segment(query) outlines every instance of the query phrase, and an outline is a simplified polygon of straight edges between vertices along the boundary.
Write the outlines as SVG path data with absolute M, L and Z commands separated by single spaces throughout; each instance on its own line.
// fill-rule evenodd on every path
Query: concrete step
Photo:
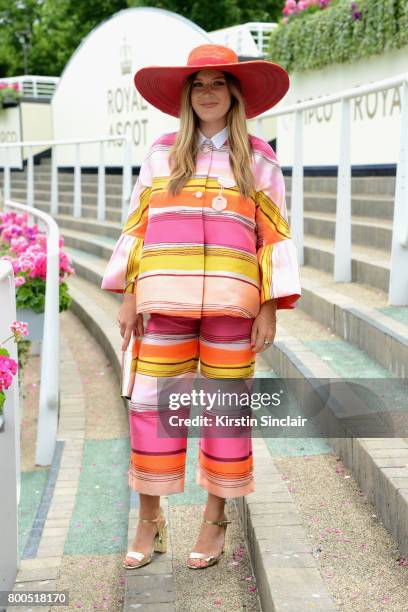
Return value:
M 76 272 L 76 276 L 89 282 L 97 288 L 100 289 L 103 277 L 107 264 L 107 260 L 90 253 L 85 253 L 78 249 L 72 247 L 68 247 L 65 249 L 71 258 Z M 122 302 L 122 294 L 110 293 L 113 299 L 118 302 Z M 100 290 L 103 294 L 107 293 Z
M 51 171 L 44 171 L 36 166 L 34 168 L 34 181 L 50 183 L 51 181 Z M 22 171 L 17 171 L 13 170 L 10 174 L 11 178 L 11 182 L 19 182 L 22 184 L 26 185 L 28 174 L 26 168 Z M 74 172 L 67 172 L 59 171 L 58 176 L 59 182 L 63 183 L 74 184 Z M 114 174 L 105 172 L 106 183 L 107 182 L 120 185 L 122 184 L 122 174 L 120 173 Z M 98 173 L 83 172 L 81 174 L 81 180 L 90 183 L 97 184 L 98 180 Z M 0 184 L 2 184 L 4 179 L 3 171 L 1 169 L 0 174 Z M 135 169 L 132 172 L 133 177 L 137 177 L 138 173 Z
M 375 219 L 387 219 L 392 221 L 393 217 L 394 203 L 394 196 L 383 196 L 375 194 L 367 195 L 361 195 L 353 194 L 351 202 L 352 215 L 364 217 L 371 217 Z M 320 192 L 304 192 L 304 211 L 311 211 L 319 213 L 330 213 L 335 215 L 336 209 L 336 194 Z M 286 202 L 289 209 L 291 205 L 291 193 L 286 190 Z
M 45 199 L 49 200 L 51 192 L 51 185 L 48 183 L 44 183 L 39 185 L 37 183 L 34 187 L 34 196 L 40 199 Z M 26 184 L 15 185 L 11 181 L 11 192 L 14 197 L 25 198 L 27 193 L 27 189 Z M 105 192 L 107 196 L 122 196 L 122 184 L 112 184 L 106 183 L 106 187 Z M 85 194 L 97 195 L 97 185 L 87 182 L 83 182 L 81 186 L 81 192 Z M 64 183 L 58 187 L 59 194 L 68 194 L 73 196 L 74 191 L 73 186 Z
M 352 244 L 381 249 L 390 251 L 392 240 L 392 221 L 384 219 L 378 219 L 371 217 L 352 216 L 351 225 Z M 334 241 L 336 222 L 335 214 L 327 212 L 317 212 L 305 211 L 304 216 L 304 231 L 307 235 Z
M 82 216 L 86 219 L 96 219 L 97 215 L 97 207 L 95 203 L 84 204 L 85 197 L 82 200 Z M 120 225 L 121 223 L 121 210 L 117 207 L 106 207 L 105 213 L 107 222 L 108 221 L 114 222 Z M 73 203 L 59 203 L 58 210 L 61 216 L 65 216 L 72 217 L 73 213 Z M 35 201 L 35 207 L 46 212 L 50 213 L 50 206 L 49 202 Z
M 68 247 L 76 249 L 88 254 L 96 255 L 102 259 L 107 263 L 112 253 L 116 240 L 107 236 L 98 236 L 85 232 L 63 228 L 61 228 L 61 233 L 64 238 L 64 244 Z
M 367 284 L 386 292 L 388 292 L 390 267 L 390 255 L 389 251 L 371 248 L 359 245 L 353 245 L 352 254 L 352 278 L 353 282 Z M 333 241 L 313 236 L 305 235 L 304 244 L 304 264 L 332 274 L 333 274 L 334 266 L 334 245 Z
M 406 377 L 408 373 L 408 307 L 390 308 L 388 304 L 387 295 L 368 286 L 361 286 L 355 283 L 334 283 L 330 275 L 304 265 L 301 269 L 302 296 L 298 302 L 298 306 L 315 320 L 334 331 L 339 337 L 365 351 L 369 357 L 375 360 L 398 377 Z
M 358 194 L 374 196 L 382 195 L 395 196 L 395 186 L 396 180 L 395 176 L 371 176 L 369 177 L 352 177 L 351 182 L 351 189 L 353 196 Z M 308 192 L 327 193 L 336 194 L 337 190 L 337 177 L 304 177 L 304 190 Z M 291 191 L 291 176 L 285 176 L 285 181 L 288 191 Z
M 319 405 L 324 413 L 319 423 L 324 429 L 328 442 L 352 473 L 370 502 L 375 506 L 376 512 L 396 541 L 401 555 L 408 555 L 408 443 L 405 437 L 356 437 L 353 433 L 353 419 L 342 421 L 344 414 L 339 413 L 339 405 L 328 391 L 322 391 L 325 382 L 341 380 L 343 375 L 337 371 L 335 362 L 330 361 L 319 347 L 314 348 L 289 332 L 285 333 L 285 326 L 280 324 L 280 333 L 270 350 L 265 352 L 265 360 L 273 368 L 277 375 L 291 382 L 291 389 L 300 403 L 304 397 L 308 397 L 308 405 L 314 408 L 314 414 L 318 413 Z M 399 384 L 398 391 L 399 410 L 403 408 L 406 395 L 403 384 Z M 391 384 L 384 383 L 384 387 L 391 396 L 397 385 L 397 379 L 393 378 Z M 350 401 L 367 398 L 361 386 L 359 397 L 354 396 L 353 388 L 349 389 Z M 348 377 L 354 379 L 362 376 L 356 366 L 355 374 Z M 384 404 L 394 407 L 395 401 L 385 399 Z M 395 420 L 395 413 L 384 418 L 392 426 L 391 415 Z M 367 435 L 376 433 L 368 430 Z M 348 352 L 345 347 L 344 354 Z M 387 377 L 386 373 L 381 376 Z
M 121 211 L 122 199 L 121 195 L 113 195 L 105 194 L 106 206 L 117 211 Z M 87 206 L 94 209 L 96 212 L 97 202 L 97 192 L 93 193 L 86 193 L 82 192 L 81 196 L 82 206 Z M 40 192 L 38 190 L 35 195 L 34 205 L 39 207 L 43 205 L 48 207 L 51 199 L 51 195 L 49 191 Z M 71 207 L 71 215 L 73 210 L 73 206 L 74 196 L 73 192 L 59 192 L 58 197 L 58 202 L 67 205 Z M 12 198 L 20 202 L 25 203 L 27 199 L 26 191 L 17 193 L 12 188 L 11 193 Z

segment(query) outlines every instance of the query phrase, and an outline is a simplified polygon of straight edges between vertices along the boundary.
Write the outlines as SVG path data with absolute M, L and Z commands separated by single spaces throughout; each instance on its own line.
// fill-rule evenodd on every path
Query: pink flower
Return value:
M 44 233 L 40 232 L 37 225 L 28 226 L 28 214 L 19 214 L 15 212 L 7 212 L 5 213 L 0 213 L 0 239 L 9 244 L 11 253 L 16 255 L 15 258 L 7 256 L 7 258 L 12 264 L 15 275 L 22 272 L 32 278 L 39 278 L 46 279 L 47 261 L 47 237 Z M 60 264 L 59 269 L 60 283 L 64 280 L 67 275 L 75 274 L 70 257 L 63 250 L 64 240 L 62 236 L 59 240 L 59 250 Z M 21 284 L 25 281 L 17 281 Z
M 0 392 L 4 389 L 8 389 L 12 383 L 12 376 L 17 373 L 18 365 L 14 360 L 10 358 L 5 355 L 0 355 Z
M 17 341 L 20 337 L 24 337 L 28 335 L 28 325 L 26 322 L 20 321 L 13 321 L 10 326 L 10 328 L 14 335 Z
M 24 276 L 16 276 L 15 279 L 15 286 L 18 287 L 26 283 L 26 280 Z

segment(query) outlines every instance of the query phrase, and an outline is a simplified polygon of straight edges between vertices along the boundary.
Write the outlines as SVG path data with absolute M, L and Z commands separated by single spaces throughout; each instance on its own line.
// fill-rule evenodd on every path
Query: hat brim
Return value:
M 143 68 L 137 71 L 134 77 L 135 86 L 145 100 L 163 112 L 175 117 L 180 117 L 181 93 L 185 79 L 192 74 L 207 69 L 213 69 L 227 72 L 233 75 L 239 80 L 245 101 L 246 118 L 252 118 L 266 111 L 278 103 L 284 96 L 289 88 L 289 77 L 287 73 L 280 65 L 264 60 L 253 60 L 235 63 L 195 66 L 168 67 L 152 66 Z

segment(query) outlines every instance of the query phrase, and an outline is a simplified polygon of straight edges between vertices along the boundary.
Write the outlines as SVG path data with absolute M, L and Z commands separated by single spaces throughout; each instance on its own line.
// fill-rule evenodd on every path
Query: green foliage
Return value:
M 146 6 L 166 9 L 181 15 L 194 22 L 208 32 L 248 22 L 264 21 L 269 22 L 277 20 L 281 14 L 283 4 L 283 0 L 207 0 L 203 2 L 202 0 L 169 0 L 165 1 L 161 0 L 129 0 L 129 6 L 135 7 Z
M 17 344 L 18 358 L 18 363 L 20 378 L 24 370 L 26 364 L 28 360 L 29 352 L 31 344 L 31 341 L 27 340 L 19 340 Z
M 26 283 L 20 286 L 16 290 L 16 309 L 29 308 L 35 312 L 38 313 L 44 312 L 45 304 L 45 281 L 42 279 L 37 277 L 35 278 L 26 278 Z
M 28 308 L 32 309 L 35 313 L 40 313 L 44 312 L 45 306 L 45 293 L 46 283 L 43 279 L 38 277 L 32 278 L 26 277 L 26 283 L 16 288 L 16 309 Z M 59 283 L 59 296 L 60 300 L 59 307 L 59 312 L 66 310 L 70 307 L 72 299 L 69 294 L 68 286 L 66 282 Z
M 268 58 L 282 65 L 289 72 L 318 69 L 331 64 L 348 62 L 382 53 L 388 50 L 400 48 L 408 45 L 408 0 L 355 0 L 357 11 L 361 12 L 361 19 L 354 20 L 351 8 L 352 0 L 338 0 L 327 9 L 310 14 L 297 16 L 286 24 L 282 24 L 272 32 Z
M 0 25 L 2 34 L 0 38 L 0 77 L 17 75 L 25 73 L 54 76 L 60 76 L 69 59 L 87 34 L 99 24 L 121 10 L 128 8 L 145 6 L 165 9 L 176 13 L 189 19 L 207 31 L 219 29 L 252 21 L 276 21 L 281 15 L 284 0 L 193 0 L 88 0 L 80 2 L 69 0 L 0 0 Z M 165 46 L 162 56 L 165 60 Z M 24 47 L 26 58 L 24 62 Z
M 69 294 L 69 290 L 68 286 L 66 282 L 61 282 L 59 288 L 59 298 L 60 296 L 59 311 L 61 312 L 66 310 L 70 307 L 72 300 L 71 296 Z
M 0 89 L 0 108 L 2 107 L 4 102 L 7 101 L 7 102 L 11 100 L 11 101 L 16 102 L 20 99 L 21 95 L 17 90 L 11 87 L 5 87 Z
M 2 392 L 0 392 L 0 415 L 2 415 L 3 411 L 3 406 L 5 402 L 5 394 Z

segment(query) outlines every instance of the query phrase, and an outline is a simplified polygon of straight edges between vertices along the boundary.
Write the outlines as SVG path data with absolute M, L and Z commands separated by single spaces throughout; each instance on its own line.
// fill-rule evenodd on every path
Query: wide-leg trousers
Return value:
M 158 385 L 163 378 L 176 377 L 184 384 L 190 378 L 192 386 L 198 368 L 203 379 L 224 378 L 246 379 L 254 377 L 255 354 L 251 348 L 250 342 L 253 319 L 225 316 L 206 316 L 200 319 L 177 317 L 151 313 L 142 336 L 138 341 L 135 381 L 129 406 L 131 452 L 129 471 L 129 485 L 140 493 L 152 495 L 166 495 L 184 492 L 187 434 L 180 437 L 160 435 Z M 253 460 L 251 435 L 241 436 L 236 429 L 237 435 L 200 436 L 196 478 L 196 483 L 211 493 L 223 498 L 243 497 L 255 490 L 253 474 Z

